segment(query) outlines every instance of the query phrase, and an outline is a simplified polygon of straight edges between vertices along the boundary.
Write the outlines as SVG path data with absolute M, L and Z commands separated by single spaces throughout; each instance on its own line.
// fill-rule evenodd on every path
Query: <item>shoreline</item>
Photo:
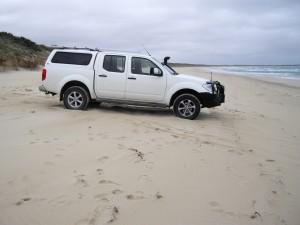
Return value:
M 174 67 L 176 71 L 177 68 L 179 72 L 182 68 L 186 68 L 186 69 L 190 68 L 193 69 L 197 68 L 197 71 L 202 73 L 201 75 L 203 74 L 205 78 L 210 79 L 210 75 L 212 72 L 213 79 L 216 75 L 216 77 L 222 76 L 220 77 L 235 77 L 248 79 L 252 79 L 264 82 L 268 82 L 273 84 L 277 84 L 284 85 L 291 87 L 300 88 L 300 79 L 288 79 L 283 77 L 267 76 L 259 75 L 239 74 L 227 72 L 216 72 L 208 70 L 207 66 L 202 66 L 198 67 Z
M 228 75 L 251 77 L 254 77 L 266 79 L 287 80 L 296 81 L 300 82 L 300 76 L 295 77 L 295 74 L 293 77 L 292 74 L 286 75 L 284 72 L 280 73 L 269 73 L 251 72 L 246 72 L 238 71 L 240 72 L 235 71 L 225 70 L 221 70 L 215 69 L 218 67 L 202 67 L 206 70 L 210 72 L 223 74 Z M 300 71 L 299 74 L 297 75 L 300 75 Z M 223 66 L 226 67 L 228 66 Z M 277 66 L 280 67 L 282 66 Z M 229 65 L 228 67 L 230 67 Z M 242 65 L 241 67 L 243 67 Z M 246 65 L 245 67 L 247 67 Z M 264 67 L 263 65 L 262 67 Z M 288 67 L 287 65 L 286 67 Z M 211 68 L 213 69 L 210 69 Z

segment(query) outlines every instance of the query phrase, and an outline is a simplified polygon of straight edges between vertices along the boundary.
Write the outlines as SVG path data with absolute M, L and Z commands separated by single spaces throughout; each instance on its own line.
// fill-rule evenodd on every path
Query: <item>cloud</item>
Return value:
M 173 61 L 213 64 L 291 64 L 300 63 L 300 19 L 298 15 L 300 10 L 300 2 L 293 0 L 229 0 L 225 1 L 209 0 L 162 1 L 156 0 L 149 1 L 135 0 L 124 1 L 120 0 L 108 1 L 85 0 L 64 1 L 54 0 L 45 2 L 34 0 L 2 0 L 0 11 L 0 29 L 22 36 L 28 37 L 39 43 L 73 46 L 85 46 L 109 49 L 115 49 L 141 51 L 144 44 L 156 57 L 160 58 L 166 55 L 171 55 Z

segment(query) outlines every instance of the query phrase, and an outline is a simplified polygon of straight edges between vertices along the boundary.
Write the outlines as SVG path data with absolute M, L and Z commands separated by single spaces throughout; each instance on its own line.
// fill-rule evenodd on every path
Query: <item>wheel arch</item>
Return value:
M 67 89 L 74 86 L 78 86 L 84 88 L 87 92 L 89 96 L 90 100 L 91 98 L 91 94 L 88 88 L 83 82 L 74 80 L 73 81 L 69 81 L 63 85 L 62 89 L 61 87 L 60 96 L 60 101 L 62 101 L 63 97 L 64 94 Z
M 201 95 L 200 93 L 192 89 L 190 89 L 184 88 L 186 89 L 181 89 L 175 92 L 172 96 L 170 100 L 169 105 L 170 107 L 173 106 L 175 99 L 179 96 L 183 94 L 191 94 L 195 96 L 200 102 L 200 103 L 202 102 Z

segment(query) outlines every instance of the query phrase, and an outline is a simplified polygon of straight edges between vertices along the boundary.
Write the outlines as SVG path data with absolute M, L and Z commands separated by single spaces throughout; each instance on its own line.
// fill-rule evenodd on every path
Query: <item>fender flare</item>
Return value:
M 65 85 L 71 82 L 80 83 L 81 83 L 87 88 L 90 95 L 91 99 L 95 99 L 96 97 L 96 96 L 93 89 L 93 85 L 90 80 L 83 76 L 78 74 L 74 74 L 76 75 L 71 75 L 66 77 L 60 81 L 58 87 L 59 85 L 59 96 L 62 96 L 62 91 Z M 92 81 L 93 83 L 93 80 Z
M 196 95 L 196 97 L 200 98 L 201 93 L 207 93 L 207 90 L 197 83 L 189 82 L 185 82 L 178 84 L 169 89 L 167 93 L 165 98 L 165 102 L 170 106 L 172 105 L 172 100 L 174 100 L 174 96 L 178 95 L 179 94 L 188 93 Z

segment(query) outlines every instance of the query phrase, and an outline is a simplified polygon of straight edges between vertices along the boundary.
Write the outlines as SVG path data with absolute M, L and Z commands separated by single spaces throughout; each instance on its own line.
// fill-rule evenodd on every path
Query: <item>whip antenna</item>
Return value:
M 151 55 L 144 45 L 142 45 L 143 49 L 147 52 L 148 55 L 152 57 Z

